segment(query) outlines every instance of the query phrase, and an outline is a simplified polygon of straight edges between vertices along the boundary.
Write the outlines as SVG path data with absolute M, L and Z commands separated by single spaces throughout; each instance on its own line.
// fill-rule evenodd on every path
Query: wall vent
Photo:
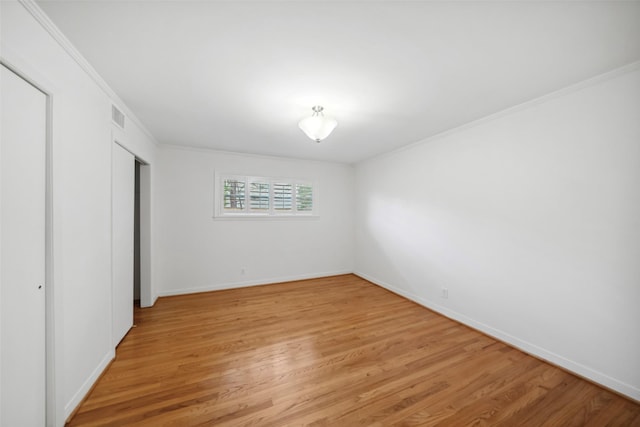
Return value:
M 125 117 L 124 113 L 119 110 L 115 105 L 112 105 L 112 121 L 118 126 L 123 129 L 125 128 Z

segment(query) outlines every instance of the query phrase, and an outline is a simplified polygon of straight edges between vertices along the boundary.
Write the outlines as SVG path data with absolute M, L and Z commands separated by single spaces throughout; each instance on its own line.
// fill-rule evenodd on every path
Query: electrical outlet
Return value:
M 448 299 L 448 289 L 446 288 L 441 288 L 441 297 L 445 299 Z
M 244 275 L 245 273 L 245 268 L 242 268 L 241 270 L 241 274 Z

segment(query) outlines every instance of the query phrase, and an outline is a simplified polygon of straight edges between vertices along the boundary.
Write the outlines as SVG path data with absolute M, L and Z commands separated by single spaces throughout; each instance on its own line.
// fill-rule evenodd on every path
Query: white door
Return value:
M 0 366 L 0 426 L 43 426 L 45 422 L 45 188 L 46 148 L 46 95 L 2 65 L 0 80 L 0 282 Z
M 122 339 L 133 325 L 134 273 L 134 233 L 135 157 L 119 145 L 114 142 L 112 152 L 112 240 L 113 278 L 112 288 L 113 306 L 113 345 L 117 346 Z

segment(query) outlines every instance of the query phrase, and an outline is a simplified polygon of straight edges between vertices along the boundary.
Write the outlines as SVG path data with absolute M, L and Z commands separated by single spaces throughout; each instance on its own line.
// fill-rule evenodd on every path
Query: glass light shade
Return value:
M 324 117 L 321 112 L 320 113 L 316 113 L 312 116 L 304 119 L 299 122 L 299 127 L 308 137 L 317 142 L 319 142 L 329 136 L 332 131 L 334 130 L 337 125 L 337 121 L 335 119 L 328 117 Z

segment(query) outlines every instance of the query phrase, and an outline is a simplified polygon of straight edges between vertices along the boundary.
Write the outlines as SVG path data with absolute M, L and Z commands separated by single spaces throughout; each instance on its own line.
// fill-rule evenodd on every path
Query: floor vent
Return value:
M 123 112 L 118 109 L 115 105 L 112 105 L 112 121 L 118 126 L 123 129 L 125 128 L 125 116 Z

